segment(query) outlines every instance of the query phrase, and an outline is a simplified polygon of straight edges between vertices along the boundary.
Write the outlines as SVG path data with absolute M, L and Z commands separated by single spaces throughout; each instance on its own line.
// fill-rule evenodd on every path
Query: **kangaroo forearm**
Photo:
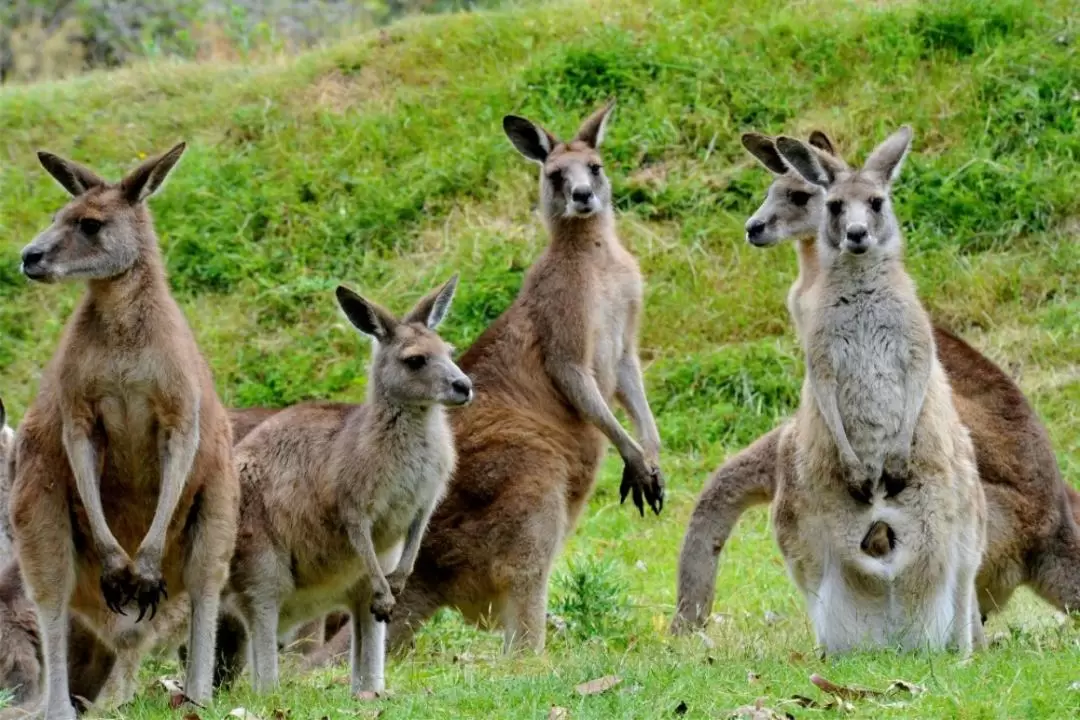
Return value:
M 423 510 L 410 525 L 407 535 L 403 551 L 396 570 L 406 575 L 411 574 L 418 555 L 422 539 L 434 510 L 434 506 Z
M 928 362 L 924 367 L 915 367 L 909 372 L 905 388 L 905 403 L 904 420 L 899 441 L 899 450 L 905 453 L 909 452 L 912 445 L 915 431 L 925 400 L 929 379 L 930 368 Z
M 844 429 L 836 398 L 837 391 L 836 384 L 827 378 L 817 376 L 811 371 L 811 387 L 822 418 L 833 437 L 841 458 L 850 462 L 857 458 Z
M 560 388 L 571 403 L 588 421 L 599 428 L 618 450 L 621 456 L 625 458 L 636 452 L 642 452 L 638 444 L 621 425 L 603 398 L 593 376 L 583 369 L 575 367 L 565 367 L 555 371 L 554 376 Z
M 164 445 L 162 461 L 162 482 L 155 511 L 150 528 L 140 545 L 139 552 L 160 557 L 164 548 L 166 534 L 192 469 L 199 441 L 197 418 L 195 425 L 189 429 L 168 431 Z
M 98 552 L 104 554 L 111 552 L 119 548 L 119 544 L 109 528 L 104 514 L 99 482 L 97 453 L 88 435 L 79 429 L 65 427 L 63 440 L 76 483 L 76 489 L 87 513 L 92 539 Z
M 373 585 L 386 585 L 386 580 L 374 548 L 372 537 L 372 525 L 369 519 L 364 519 L 354 524 L 349 530 L 349 538 L 363 566 L 364 572 L 371 580 Z
M 634 425 L 640 442 L 648 454 L 658 454 L 660 446 L 660 439 L 657 426 L 647 400 L 640 368 L 636 356 L 630 354 L 620 365 L 617 380 L 617 396 L 629 414 Z

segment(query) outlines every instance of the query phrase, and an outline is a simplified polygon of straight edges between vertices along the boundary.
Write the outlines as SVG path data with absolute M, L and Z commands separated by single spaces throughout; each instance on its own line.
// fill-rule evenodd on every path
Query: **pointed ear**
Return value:
M 376 304 L 365 299 L 345 286 L 337 286 L 336 295 L 339 304 L 349 320 L 357 329 L 381 342 L 387 341 L 391 337 L 398 321 L 387 311 Z
M 785 136 L 781 136 L 776 139 L 776 148 L 785 161 L 807 182 L 827 188 L 833 184 L 839 169 L 835 164 L 829 161 L 830 156 L 824 155 L 816 151 L 801 141 Z
M 169 173 L 179 160 L 186 147 L 186 143 L 181 142 L 165 153 L 145 161 L 127 175 L 121 182 L 121 188 L 127 200 L 133 204 L 144 201 L 160 188 Z
M 6 417 L 6 410 L 2 398 L 0 398 L 0 430 L 7 425 Z
M 46 151 L 38 151 L 37 156 L 39 161 L 46 171 L 66 190 L 73 196 L 81 195 L 91 188 L 107 184 L 104 180 L 87 168 L 77 163 L 62 158 Z
M 813 130 L 809 137 L 809 144 L 814 147 L 826 153 L 835 157 L 839 156 L 832 141 L 826 133 L 820 130 Z
M 406 316 L 402 322 L 418 322 L 433 330 L 442 322 L 448 311 L 455 292 L 459 276 L 456 272 L 443 286 L 423 297 Z
M 790 169 L 781 157 L 772 138 L 756 132 L 750 132 L 742 134 L 741 139 L 744 148 L 763 164 L 766 168 L 775 174 L 783 175 Z
M 863 169 L 878 174 L 890 185 L 898 176 L 904 160 L 909 150 L 913 134 L 910 126 L 905 125 L 898 129 L 877 147 L 868 158 Z
M 503 125 L 504 131 L 516 149 L 526 158 L 539 163 L 543 164 L 551 151 L 558 143 L 557 139 L 543 127 L 525 118 L 512 115 L 508 115 L 503 118 Z
M 601 145 L 606 130 L 607 124 L 615 105 L 615 99 L 613 98 L 583 121 L 574 138 L 584 142 L 590 147 L 596 150 Z

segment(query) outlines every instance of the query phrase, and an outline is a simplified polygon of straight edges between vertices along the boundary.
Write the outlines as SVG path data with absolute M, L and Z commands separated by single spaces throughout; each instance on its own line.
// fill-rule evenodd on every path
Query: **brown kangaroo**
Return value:
M 982 618 L 1003 608 L 1017 587 L 1026 584 L 1053 606 L 1065 610 L 1080 610 L 1080 496 L 1062 480 L 1047 431 L 1021 390 L 1005 372 L 953 333 L 935 325 L 933 332 L 937 355 L 952 388 L 954 405 L 972 440 L 987 505 L 987 547 L 975 582 Z M 705 624 L 712 610 L 718 557 L 741 514 L 750 507 L 774 501 L 777 473 L 792 470 L 778 461 L 778 442 L 789 420 L 728 460 L 715 472 L 700 495 L 685 534 L 679 561 L 677 607 L 671 631 L 685 632 Z M 769 247 L 797 237 L 800 274 L 789 297 L 789 309 L 798 302 L 797 288 L 807 288 L 819 270 L 813 239 L 824 211 L 824 193 L 790 169 L 769 137 L 753 133 L 743 137 L 744 146 L 776 176 L 765 201 L 747 224 L 747 240 L 756 246 Z M 818 130 L 809 140 L 817 149 L 837 156 L 832 140 Z
M 43 661 L 41 639 L 33 604 L 26 591 L 13 554 L 0 574 L 0 647 L 4 648 L 4 659 L 0 661 L 0 688 L 14 692 L 13 706 L 28 707 L 39 700 Z M 121 648 L 118 656 L 73 614 L 70 621 L 68 665 L 70 695 L 82 702 L 93 702 L 102 697 L 121 704 L 132 699 L 141 656 L 138 648 Z M 215 666 L 215 686 L 237 672 L 228 663 L 238 661 L 236 645 L 243 642 L 244 632 L 237 620 L 223 613 L 218 629 L 218 661 Z M 234 440 L 237 444 L 263 420 L 277 413 L 277 409 L 252 408 L 228 411 Z M 176 644 L 187 626 L 187 608 L 178 603 L 173 623 L 161 631 L 164 636 L 158 638 L 157 643 Z M 0 520 L 6 518 L 10 476 L 6 474 L 5 434 L 0 430 Z M 10 542 L 10 537 L 0 537 L 0 543 Z M 106 687 L 107 680 L 114 684 L 115 689 Z
M 85 280 L 87 288 L 42 379 L 41 388 L 17 432 L 15 470 L 11 498 L 11 518 L 23 577 L 37 608 L 46 668 L 45 716 L 51 720 L 73 717 L 67 667 L 69 621 L 72 611 L 112 647 L 145 649 L 159 627 L 154 618 L 158 605 L 191 599 L 191 621 L 185 693 L 196 703 L 210 699 L 219 601 L 235 539 L 239 489 L 232 463 L 230 425 L 213 387 L 212 375 L 178 306 L 170 295 L 146 199 L 158 189 L 185 149 L 183 144 L 145 162 L 114 185 L 82 166 L 42 152 L 41 164 L 74 198 L 55 215 L 53 223 L 22 251 L 23 273 L 35 281 Z M 140 613 L 133 621 L 124 611 L 134 605 Z M 149 623 L 139 623 L 149 610 Z

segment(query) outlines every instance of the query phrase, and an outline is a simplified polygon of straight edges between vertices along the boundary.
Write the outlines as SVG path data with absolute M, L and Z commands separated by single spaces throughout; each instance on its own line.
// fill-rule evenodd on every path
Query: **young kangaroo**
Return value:
M 529 271 L 514 304 L 483 333 L 459 361 L 477 387 L 477 402 L 453 418 L 459 461 L 447 494 L 432 519 L 413 573 L 397 605 L 390 629 L 391 646 L 402 647 L 416 628 L 442 606 L 455 607 L 473 622 L 502 624 L 505 649 L 544 647 L 548 576 L 554 560 L 589 498 L 607 438 L 625 461 L 621 497 L 630 493 L 642 513 L 645 501 L 659 514 L 663 504 L 664 486 L 658 463 L 660 439 L 646 399 L 637 352 L 643 285 L 638 265 L 616 236 L 610 189 L 598 151 L 612 107 L 610 103 L 585 120 L 572 140 L 564 143 L 535 123 L 512 115 L 502 125 L 516 149 L 540 166 L 540 205 L 551 243 Z M 618 422 L 610 407 L 616 399 L 628 410 L 640 440 L 635 440 Z
M 185 694 L 198 703 L 209 699 L 219 601 L 235 539 L 239 491 L 232 463 L 229 420 L 214 391 L 212 377 L 178 306 L 170 295 L 146 200 L 159 188 L 185 148 L 183 144 L 145 162 L 114 185 L 82 166 L 47 153 L 38 153 L 43 166 L 74 198 L 55 215 L 53 224 L 22 251 L 22 270 L 35 281 L 84 280 L 88 289 L 65 330 L 58 349 L 42 377 L 40 390 L 17 431 L 11 518 L 23 576 L 37 608 L 47 671 L 45 716 L 51 720 L 75 716 L 68 694 L 67 654 L 70 612 L 74 612 L 113 648 L 142 648 L 155 634 L 157 605 L 191 599 L 191 622 Z M 124 612 L 134 604 L 140 613 L 134 619 Z
M 251 637 L 254 688 L 262 693 L 277 685 L 277 633 L 341 606 L 353 616 L 353 691 L 384 689 L 385 625 L 414 563 L 431 514 L 442 495 L 455 463 L 453 436 L 443 407 L 463 406 L 472 400 L 472 383 L 451 359 L 451 348 L 433 332 L 447 313 L 457 283 L 457 275 L 423 299 L 401 320 L 342 286 L 337 289 L 337 299 L 352 324 L 375 341 L 365 405 L 303 404 L 283 410 L 261 423 L 238 447 L 235 455 L 243 493 L 240 530 L 230 577 L 231 598 L 244 619 Z
M 781 156 L 806 180 L 826 189 L 825 213 L 818 236 L 819 277 L 800 300 L 807 366 L 802 402 L 790 435 L 796 458 L 792 482 L 779 485 L 773 515 L 777 539 L 795 581 L 806 596 L 818 640 L 827 652 L 840 652 L 864 644 L 899 643 L 903 648 L 955 646 L 968 653 L 981 634 L 975 598 L 975 578 L 986 543 L 985 497 L 978 480 L 971 441 L 954 408 L 948 382 L 936 358 L 931 325 L 902 262 L 902 237 L 888 196 L 911 142 L 911 129 L 904 126 L 875 149 L 862 169 L 854 171 L 798 141 L 781 136 L 776 143 Z M 879 558 L 867 553 L 868 531 L 881 522 L 893 531 L 894 550 Z
M 988 545 L 977 579 L 980 607 L 983 617 L 1004 607 L 1017 586 L 1026 583 L 1060 610 L 1080 607 L 1080 541 L 1075 518 L 1080 516 L 1077 492 L 1063 482 L 1047 432 L 1027 399 L 1008 375 L 964 341 L 941 327 L 933 328 L 937 355 L 948 377 L 958 415 L 971 434 L 988 510 Z M 753 505 L 771 503 L 776 492 L 777 474 L 791 469 L 778 466 L 778 441 L 784 426 L 772 431 L 719 467 L 702 492 L 687 528 L 680 555 L 678 578 L 678 607 L 671 629 L 678 633 L 703 625 L 712 611 L 718 556 L 743 511 Z M 788 297 L 788 306 L 797 324 L 797 304 L 820 271 L 814 242 L 824 209 L 824 189 L 805 181 L 786 164 L 769 136 L 752 133 L 743 136 L 743 144 L 775 177 L 764 201 L 746 224 L 748 242 L 763 248 L 795 238 L 800 273 Z M 809 144 L 840 159 L 827 135 L 815 130 Z

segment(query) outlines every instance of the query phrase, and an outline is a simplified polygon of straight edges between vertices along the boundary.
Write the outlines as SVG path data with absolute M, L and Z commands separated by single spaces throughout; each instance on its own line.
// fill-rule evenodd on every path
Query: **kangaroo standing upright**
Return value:
M 902 263 L 902 238 L 889 193 L 912 139 L 906 126 L 884 141 L 857 172 L 794 139 L 779 137 L 776 148 L 803 178 L 826 189 L 825 208 L 817 244 L 820 274 L 801 300 L 801 322 L 808 365 L 802 400 L 792 431 L 780 439 L 781 453 L 795 453 L 794 473 L 778 485 L 773 514 L 775 533 L 792 575 L 805 596 L 819 642 L 829 653 L 869 644 L 899 643 L 903 648 L 956 646 L 966 654 L 981 637 L 974 582 L 986 543 L 986 503 L 977 475 L 971 441 L 952 404 L 951 389 L 936 356 L 931 325 Z
M 450 348 L 434 331 L 447 313 L 458 280 L 454 278 L 419 302 L 402 320 L 344 287 L 338 287 L 337 300 L 354 326 L 375 339 L 365 405 L 309 403 L 282 410 L 258 425 L 237 447 L 236 460 L 242 487 L 240 530 L 230 576 L 230 599 L 243 617 L 251 638 L 253 682 L 256 691 L 265 692 L 277 684 L 277 633 L 336 608 L 348 609 L 353 619 L 352 691 L 384 689 L 385 624 L 413 566 L 434 507 L 443 494 L 455 461 L 452 433 L 444 409 L 470 403 L 473 385 L 452 360 Z
M 39 152 L 42 165 L 74 197 L 22 254 L 22 272 L 35 281 L 84 280 L 88 290 L 66 326 L 60 345 L 42 377 L 40 390 L 17 431 L 10 515 L 23 576 L 38 613 L 46 667 L 45 717 L 55 720 L 75 717 L 68 693 L 68 651 L 69 613 L 73 612 L 114 648 L 143 647 L 154 635 L 157 604 L 191 598 L 191 621 L 185 693 L 196 703 L 210 698 L 219 601 L 235 540 L 239 490 L 232 463 L 230 422 L 215 392 L 211 373 L 177 304 L 171 297 L 146 200 L 158 189 L 185 149 L 183 143 L 161 156 L 146 161 L 114 185 L 81 165 Z
M 617 237 L 610 188 L 598 151 L 612 107 L 610 103 L 585 120 L 572 140 L 564 143 L 534 122 L 515 116 L 504 117 L 504 129 L 517 150 L 540 166 L 540 207 L 551 243 L 529 271 L 515 303 L 482 334 L 459 361 L 476 386 L 477 402 L 453 417 L 459 462 L 446 496 L 433 517 L 414 570 L 397 605 L 390 627 L 390 644 L 400 647 L 441 606 L 457 607 L 469 620 L 502 624 L 505 649 L 544 647 L 548 575 L 558 552 L 572 530 L 590 494 L 607 439 L 615 445 L 625 464 L 620 496 L 630 494 L 641 513 L 646 502 L 659 514 L 663 504 L 664 486 L 658 463 L 660 439 L 646 399 L 638 357 L 638 331 L 642 310 L 643 281 L 637 263 Z M 610 408 L 616 398 L 627 409 L 639 436 L 637 441 L 621 426 Z

